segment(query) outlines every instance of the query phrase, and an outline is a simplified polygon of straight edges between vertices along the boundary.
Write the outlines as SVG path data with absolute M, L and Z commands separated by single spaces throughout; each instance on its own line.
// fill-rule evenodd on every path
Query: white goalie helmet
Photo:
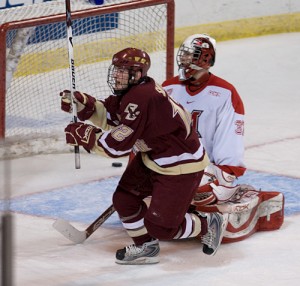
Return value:
M 185 39 L 179 48 L 176 59 L 179 69 L 179 80 L 185 80 L 190 79 L 196 72 L 203 69 L 207 69 L 214 65 L 215 61 L 216 53 L 216 40 L 208 35 L 206 34 L 194 34 Z

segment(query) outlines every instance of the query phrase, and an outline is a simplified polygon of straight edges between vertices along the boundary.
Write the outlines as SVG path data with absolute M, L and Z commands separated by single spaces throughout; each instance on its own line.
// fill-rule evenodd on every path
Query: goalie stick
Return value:
M 66 21 L 67 31 L 68 49 L 69 63 L 70 77 L 70 81 L 72 100 L 72 106 L 73 120 L 72 120 L 75 124 L 77 121 L 77 109 L 76 102 L 74 99 L 74 93 L 76 89 L 75 66 L 73 48 L 73 42 L 71 12 L 71 7 L 70 0 L 65 0 L 66 8 Z M 80 157 L 79 146 L 74 146 L 75 160 L 75 167 L 76 169 L 80 169 Z
M 59 219 L 54 222 L 53 225 L 54 228 L 68 239 L 77 244 L 82 243 L 102 225 L 115 211 L 115 210 L 112 204 L 111 206 L 104 211 L 92 224 L 85 229 L 86 230 L 81 231 L 77 229 L 68 222 L 62 219 Z

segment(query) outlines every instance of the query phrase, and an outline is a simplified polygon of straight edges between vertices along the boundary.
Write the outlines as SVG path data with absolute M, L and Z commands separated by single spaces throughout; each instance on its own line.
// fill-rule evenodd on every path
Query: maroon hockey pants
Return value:
M 139 153 L 128 166 L 121 178 L 117 188 L 113 196 L 113 204 L 121 219 L 124 218 L 129 218 L 137 214 L 130 222 L 134 222 L 144 218 L 144 224 L 150 236 L 142 239 L 134 238 L 135 244 L 140 244 L 144 241 L 147 241 L 151 237 L 163 240 L 169 240 L 174 238 L 180 227 L 184 227 L 185 221 L 184 217 L 190 205 L 202 177 L 204 171 L 189 174 L 175 175 L 163 175 L 148 169 L 143 163 Z M 151 202 L 148 209 L 143 200 L 143 199 L 151 195 Z

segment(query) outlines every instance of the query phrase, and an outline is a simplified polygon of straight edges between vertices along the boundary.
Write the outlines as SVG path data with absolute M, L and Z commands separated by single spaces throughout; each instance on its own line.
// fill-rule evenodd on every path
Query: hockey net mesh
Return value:
M 31 25 L 24 28 L 8 30 L 6 37 L 6 71 L 5 118 L 5 140 L 10 143 L 10 156 L 21 156 L 42 153 L 65 152 L 73 149 L 67 147 L 64 141 L 64 128 L 70 121 L 72 116 L 61 111 L 60 104 L 59 92 L 65 89 L 70 89 L 70 76 L 66 35 L 66 25 L 64 21 L 39 25 L 30 19 Z M 166 39 L 167 19 L 166 4 L 159 4 L 146 7 L 90 16 L 88 11 L 77 19 L 72 17 L 73 42 L 76 79 L 76 89 L 87 93 L 99 99 L 109 96 L 111 92 L 107 84 L 107 73 L 113 53 L 130 46 L 146 50 L 151 55 L 152 65 L 149 74 L 161 83 L 166 77 Z M 9 20 L 39 18 L 46 16 L 65 13 L 64 1 L 57 1 L 11 9 L 5 12 L 3 17 L 0 16 L 2 23 L 5 18 Z M 91 7 L 89 4 L 72 1 L 71 5 L 72 11 L 81 11 Z M 110 3 L 131 2 L 136 1 L 110 1 Z
M 28 5 L 7 9 L 0 10 L 0 24 L 16 21 L 30 19 L 38 18 L 51 15 L 57 15 L 65 12 L 65 0 L 53 0 L 50 2 L 45 2 L 33 5 Z M 71 0 L 72 11 L 79 11 L 83 10 L 98 7 L 92 4 L 91 4 L 86 0 Z M 122 3 L 133 2 L 133 0 L 105 0 L 102 6 L 107 6 Z

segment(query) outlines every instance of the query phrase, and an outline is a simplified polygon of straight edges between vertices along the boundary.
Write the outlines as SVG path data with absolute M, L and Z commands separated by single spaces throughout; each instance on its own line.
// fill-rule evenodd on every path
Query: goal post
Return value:
M 66 43 L 65 2 L 60 0 L 9 9 L 0 12 L 0 137 L 13 144 L 17 144 L 15 148 L 10 148 L 13 156 L 64 151 L 68 148 L 62 139 L 64 135 L 63 130 L 70 120 L 70 116 L 60 111 L 59 92 L 69 88 L 68 48 Z M 76 89 L 90 94 L 101 100 L 111 94 L 106 81 L 108 68 L 111 62 L 112 55 L 123 48 L 131 46 L 145 50 L 151 55 L 152 65 L 148 74 L 160 83 L 173 75 L 174 67 L 174 15 L 175 7 L 174 0 L 111 0 L 101 6 L 85 4 L 81 1 L 71 1 L 74 56 L 76 72 Z

